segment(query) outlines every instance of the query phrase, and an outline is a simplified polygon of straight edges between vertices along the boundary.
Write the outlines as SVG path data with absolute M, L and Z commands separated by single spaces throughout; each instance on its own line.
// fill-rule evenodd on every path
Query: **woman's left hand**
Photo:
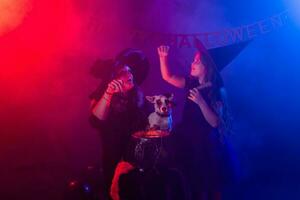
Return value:
M 204 98 L 203 97 L 197 88 L 194 88 L 188 91 L 190 92 L 188 98 L 189 99 L 199 105 L 205 102 Z

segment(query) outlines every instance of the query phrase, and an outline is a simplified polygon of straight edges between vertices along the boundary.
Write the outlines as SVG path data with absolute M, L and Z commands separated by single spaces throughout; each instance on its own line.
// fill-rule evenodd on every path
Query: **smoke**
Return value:
M 160 77 L 156 47 L 151 46 L 139 46 L 131 40 L 131 32 L 135 29 L 157 32 L 188 33 L 216 31 L 234 24 L 247 23 L 267 15 L 263 10 L 257 11 L 255 6 L 246 11 L 238 8 L 243 7 L 236 1 L 233 8 L 229 10 L 230 6 L 211 1 L 157 0 L 152 1 L 124 0 L 101 1 L 95 0 L 26 0 L 0 0 L 0 63 L 1 69 L 0 78 L 1 96 L 0 101 L 1 141 L 0 150 L 3 161 L 1 172 L 10 172 L 14 177 L 4 173 L 3 180 L 10 180 L 11 185 L 18 183 L 12 189 L 0 187 L 15 196 L 15 190 L 27 191 L 27 199 L 34 199 L 36 194 L 55 198 L 52 189 L 62 186 L 66 178 L 78 169 L 100 160 L 100 144 L 98 136 L 88 123 L 89 111 L 89 95 L 98 85 L 99 80 L 95 79 L 89 75 L 90 68 L 98 58 L 112 58 L 123 49 L 129 47 L 138 47 L 145 51 L 151 63 L 150 73 L 143 85 L 146 95 L 163 92 L 174 92 L 177 104 L 175 118 L 180 115 L 183 102 L 182 93 L 166 84 Z M 297 147 L 297 121 L 299 113 L 299 96 L 296 91 L 299 87 L 298 71 L 299 58 L 295 44 L 297 34 L 291 35 L 294 30 L 288 30 L 269 35 L 255 41 L 229 66 L 222 72 L 225 82 L 234 116 L 237 120 L 237 133 L 233 138 L 243 158 L 248 175 L 255 175 L 254 168 L 259 170 L 260 155 L 269 155 L 280 141 L 285 141 L 285 149 Z M 170 49 L 172 70 L 181 74 L 187 73 L 195 49 Z M 39 185 L 48 185 L 49 191 L 44 188 L 31 189 Z M 19 192 L 20 196 L 14 199 L 24 198 L 24 193 Z M 265 167 L 275 166 L 264 161 Z M 28 178 L 35 180 L 28 184 Z M 58 187 L 57 182 L 62 183 Z
M 1 0 L 0 3 L 0 11 L 1 15 L 0 22 L 0 37 L 8 33 L 13 30 L 20 25 L 28 13 L 32 8 L 32 0 Z

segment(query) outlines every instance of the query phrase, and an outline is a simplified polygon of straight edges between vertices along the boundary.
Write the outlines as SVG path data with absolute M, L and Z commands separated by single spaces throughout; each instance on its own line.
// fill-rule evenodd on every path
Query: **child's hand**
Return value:
M 188 98 L 189 99 L 199 105 L 200 104 L 205 102 L 204 98 L 203 97 L 197 88 L 194 88 L 188 91 L 190 92 Z
M 169 46 L 166 46 L 162 45 L 157 48 L 157 49 L 159 57 L 167 57 L 168 55 L 169 50 Z

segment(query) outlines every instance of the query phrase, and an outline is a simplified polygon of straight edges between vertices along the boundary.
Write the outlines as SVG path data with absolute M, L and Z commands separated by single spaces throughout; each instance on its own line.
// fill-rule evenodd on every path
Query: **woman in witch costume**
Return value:
M 131 134 L 137 131 L 144 130 L 148 124 L 147 115 L 144 111 L 143 93 L 141 91 L 139 87 L 147 75 L 149 64 L 148 60 L 140 50 L 134 49 L 126 49 L 117 56 L 116 60 L 109 65 L 102 67 L 111 68 L 110 73 L 105 73 L 106 76 L 110 74 L 109 78 L 105 77 L 100 77 L 104 80 L 95 92 L 90 96 L 91 100 L 91 112 L 92 114 L 90 120 L 93 126 L 99 130 L 102 144 L 102 157 L 104 181 L 104 192 L 107 199 L 109 199 L 109 193 L 115 169 L 119 161 L 121 160 L 130 140 Z M 96 72 L 95 66 L 93 72 Z M 101 68 L 98 70 L 106 70 Z

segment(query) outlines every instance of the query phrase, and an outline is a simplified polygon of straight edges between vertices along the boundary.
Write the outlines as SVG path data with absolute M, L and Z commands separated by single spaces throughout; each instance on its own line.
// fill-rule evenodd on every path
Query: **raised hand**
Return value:
M 169 48 L 171 47 L 162 45 L 157 48 L 157 49 L 159 57 L 167 57 L 169 52 Z

